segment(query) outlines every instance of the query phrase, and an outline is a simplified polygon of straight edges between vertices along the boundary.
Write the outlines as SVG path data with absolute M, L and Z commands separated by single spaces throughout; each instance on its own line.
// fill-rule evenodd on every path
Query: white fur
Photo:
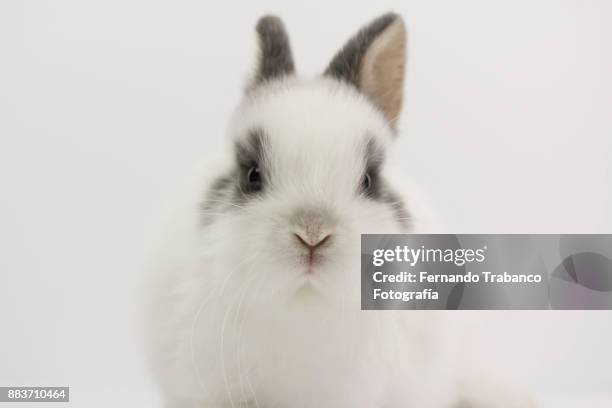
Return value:
M 153 372 L 162 389 L 168 407 L 214 407 L 319 408 L 448 407 L 456 397 L 449 361 L 437 344 L 446 337 L 438 332 L 436 312 L 360 311 L 360 233 L 403 233 L 389 205 L 357 196 L 355 192 L 363 172 L 364 137 L 373 137 L 389 150 L 394 140 L 384 116 L 352 88 L 330 79 L 289 79 L 265 86 L 247 96 L 232 119 L 228 145 L 245 136 L 253 126 L 263 128 L 270 141 L 266 148 L 275 184 L 259 199 L 247 201 L 241 208 L 226 208 L 204 227 L 200 205 L 212 180 L 230 169 L 234 162 L 230 152 L 220 163 L 209 163 L 193 184 L 179 211 L 171 220 L 146 274 L 144 319 L 147 347 Z M 332 214 L 334 241 L 325 254 L 325 261 L 315 273 L 306 275 L 299 260 L 289 220 L 293 211 L 310 205 Z M 411 232 L 429 232 L 435 228 L 421 217 L 415 195 L 405 202 L 412 217 Z

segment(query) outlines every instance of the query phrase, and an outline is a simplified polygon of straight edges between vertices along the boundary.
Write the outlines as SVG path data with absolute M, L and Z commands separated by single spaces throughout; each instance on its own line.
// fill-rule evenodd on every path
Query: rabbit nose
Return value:
M 320 234 L 315 235 L 311 234 L 303 234 L 293 233 L 298 242 L 304 246 L 312 252 L 314 252 L 317 248 L 321 247 L 330 241 L 331 235 L 332 234 L 328 234 L 323 236 Z
M 331 243 L 336 223 L 336 219 L 330 211 L 320 207 L 303 207 L 293 212 L 290 220 L 292 237 L 298 245 L 305 247 L 312 254 L 318 249 Z

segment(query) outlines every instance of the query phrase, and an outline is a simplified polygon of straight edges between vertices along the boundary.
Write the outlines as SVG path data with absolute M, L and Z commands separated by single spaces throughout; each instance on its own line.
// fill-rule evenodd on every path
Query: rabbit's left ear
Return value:
M 390 123 L 394 125 L 399 115 L 402 106 L 406 53 L 406 29 L 402 19 L 398 14 L 389 13 L 376 19 L 362 29 L 346 43 L 339 53 L 335 56 L 326 70 L 324 74 L 349 83 L 355 86 L 363 93 L 383 112 Z
M 256 26 L 256 30 L 258 38 L 259 55 L 254 77 L 249 87 L 253 87 L 259 84 L 293 74 L 295 70 L 289 39 L 283 23 L 279 17 L 271 15 L 261 17 Z

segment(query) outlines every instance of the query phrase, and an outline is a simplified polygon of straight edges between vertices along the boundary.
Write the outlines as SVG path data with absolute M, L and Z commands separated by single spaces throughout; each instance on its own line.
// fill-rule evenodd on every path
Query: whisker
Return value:
M 200 304 L 197 310 L 191 325 L 190 342 L 190 346 L 192 358 L 192 361 L 196 375 L 202 389 L 202 391 L 207 392 L 205 386 L 203 382 L 202 375 L 197 364 L 197 360 L 196 356 L 194 340 L 195 334 L 195 328 L 200 315 L 204 308 L 205 304 L 213 297 L 212 293 L 204 299 Z M 251 260 L 247 258 L 242 261 L 229 273 L 224 282 L 223 288 L 229 279 L 239 268 L 243 264 Z
M 227 372 L 225 360 L 224 344 L 225 342 L 225 333 L 227 326 L 227 320 L 232 309 L 232 305 L 230 304 L 222 322 L 220 343 L 222 356 L 221 355 L 222 370 L 227 393 L 231 404 L 234 408 L 234 402 L 232 394 L 230 390 L 229 383 L 227 376 Z M 249 263 L 251 263 L 251 268 L 248 270 L 250 271 L 254 268 L 255 264 L 250 262 L 256 259 L 260 255 L 257 252 L 255 255 L 249 258 Z M 220 293 L 222 294 L 228 280 L 227 279 Z M 238 269 L 234 269 L 235 272 Z
M 245 395 L 245 391 L 244 387 L 243 380 L 242 366 L 240 356 L 242 328 L 238 324 L 238 322 L 243 303 L 249 288 L 251 283 L 257 279 L 258 275 L 259 274 L 250 272 L 253 271 L 257 261 L 255 259 L 252 263 L 252 266 L 247 273 L 253 275 L 254 279 L 248 279 L 252 277 L 248 276 L 244 279 L 245 281 L 244 288 L 236 309 L 235 317 L 233 323 L 237 330 L 237 337 L 235 358 L 238 369 L 238 374 L 240 382 L 241 392 L 243 397 Z
M 254 287 L 257 289 L 255 282 L 257 282 L 257 278 L 261 276 L 256 271 L 250 275 L 254 278 L 247 281 L 245 290 L 239 304 L 234 324 L 237 328 L 237 344 L 238 364 L 238 368 L 241 385 L 242 394 L 245 395 L 244 387 L 242 381 L 243 377 L 243 370 L 239 353 L 242 347 L 242 343 L 244 336 L 244 326 L 246 318 L 243 316 L 242 320 L 239 324 L 238 321 L 239 316 L 247 291 L 255 294 L 254 298 L 257 298 L 257 295 L 256 291 L 248 290 Z M 247 373 L 244 373 L 244 377 L 255 402 L 256 407 L 259 408 L 259 404 L 254 390 L 247 371 Z M 251 267 L 251 271 L 255 270 Z M 262 282 L 263 278 L 261 278 Z
M 207 200 L 202 200 L 201 203 L 219 203 L 232 206 L 237 208 L 246 210 L 248 208 L 231 202 L 220 200 L 215 200 L 205 199 Z

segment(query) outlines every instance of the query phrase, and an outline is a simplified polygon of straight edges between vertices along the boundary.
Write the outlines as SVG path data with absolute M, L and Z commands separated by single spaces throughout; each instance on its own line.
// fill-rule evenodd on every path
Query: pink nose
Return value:
M 293 233 L 298 242 L 308 249 L 312 254 L 316 249 L 321 247 L 330 241 L 331 234 L 326 235 L 322 237 L 320 235 L 314 236 L 305 235 L 301 235 L 297 233 Z

